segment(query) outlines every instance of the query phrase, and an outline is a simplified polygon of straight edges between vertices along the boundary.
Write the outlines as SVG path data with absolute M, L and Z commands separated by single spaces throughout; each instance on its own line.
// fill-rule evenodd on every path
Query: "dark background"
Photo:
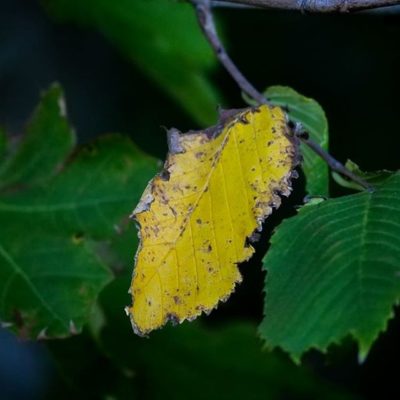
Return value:
M 275 84 L 289 85 L 305 95 L 316 99 L 324 108 L 329 119 L 331 152 L 343 162 L 349 157 L 364 169 L 398 169 L 400 162 L 400 100 L 400 12 L 366 13 L 356 15 L 322 16 L 247 10 L 220 10 L 218 14 L 231 55 L 257 87 L 262 88 Z M 175 126 L 183 130 L 197 127 L 195 123 L 180 107 L 97 32 L 67 24 L 61 25 L 54 22 L 35 0 L 0 0 L 0 123 L 10 134 L 19 134 L 39 98 L 40 92 L 57 80 L 65 90 L 70 119 L 83 143 L 105 132 L 122 132 L 130 135 L 143 150 L 162 159 L 166 151 L 165 132 L 160 126 Z M 400 349 L 398 337 L 400 319 L 399 315 L 375 344 L 363 365 L 358 365 L 356 345 L 349 339 L 340 346 L 333 346 L 327 356 L 311 351 L 304 360 L 316 373 L 366 399 L 374 399 L 392 391 L 391 398 L 399 398 L 400 390 L 398 385 Z M 44 345 L 21 343 L 4 331 L 0 331 L 0 398 L 10 399 L 41 398 L 56 382 L 54 367 Z M 241 318 L 259 322 L 262 316 L 262 297 L 263 275 L 260 269 L 262 249 L 251 262 L 241 268 L 246 278 L 230 301 L 208 319 L 207 324 L 220 324 L 230 318 Z M 219 69 L 212 77 L 227 99 L 224 107 L 243 107 L 240 92 L 223 70 Z M 284 207 L 271 221 L 264 234 L 266 240 L 274 225 L 292 212 L 290 207 Z M 302 196 L 302 180 L 297 183 L 299 193 L 287 202 L 293 205 L 300 203 Z M 90 379 L 90 371 L 85 371 L 86 376 Z

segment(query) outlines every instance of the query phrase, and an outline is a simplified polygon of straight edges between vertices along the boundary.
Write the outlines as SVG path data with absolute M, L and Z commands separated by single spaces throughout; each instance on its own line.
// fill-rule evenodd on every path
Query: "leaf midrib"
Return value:
M 226 128 L 226 133 L 219 147 L 214 153 L 219 155 L 215 160 L 210 169 L 210 171 L 206 178 L 206 180 L 201 191 L 200 191 L 197 199 L 188 215 L 182 224 L 183 228 L 179 232 L 175 240 L 169 243 L 170 247 L 163 257 L 161 259 L 157 267 L 154 272 L 143 285 L 143 288 L 145 288 L 149 285 L 156 275 L 159 275 L 159 270 L 162 263 L 168 256 L 172 250 L 176 248 L 176 244 L 186 230 L 189 222 L 190 225 L 190 220 L 192 215 L 198 206 L 200 201 L 206 190 L 210 182 L 212 176 L 216 168 L 215 167 L 220 160 L 221 155 L 229 139 L 231 126 Z M 191 236 L 192 246 L 193 244 L 193 236 Z M 140 252 L 140 246 L 139 249 Z

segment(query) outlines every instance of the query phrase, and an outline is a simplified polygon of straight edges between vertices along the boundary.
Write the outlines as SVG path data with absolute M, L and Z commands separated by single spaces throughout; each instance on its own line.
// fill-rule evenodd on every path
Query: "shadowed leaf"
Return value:
M 55 173 L 57 168 L 65 161 L 65 157 L 70 153 L 75 143 L 75 135 L 69 126 L 66 119 L 66 108 L 62 90 L 58 85 L 53 85 L 48 91 L 43 94 L 42 99 L 27 127 L 25 135 L 21 138 L 19 143 L 12 149 L 5 159 L 0 167 L 0 189 L 12 185 L 24 185 L 31 186 L 46 179 Z
M 26 184 L 0 193 L 0 320 L 22 336 L 33 338 L 58 337 L 78 333 L 88 318 L 98 293 L 111 278 L 110 272 L 95 250 L 96 241 L 112 241 L 119 229 L 118 225 L 126 219 L 132 206 L 136 202 L 148 179 L 156 170 L 156 164 L 154 160 L 144 155 L 126 138 L 116 135 L 107 136 L 79 150 L 66 162 L 65 142 L 71 143 L 72 139 L 65 141 L 66 132 L 70 132 L 64 119 L 60 122 L 60 109 L 54 105 L 58 102 L 58 89 L 53 88 L 45 96 L 27 134 L 29 138 L 23 138 L 12 159 L 14 176 Z M 36 167 L 27 167 L 17 155 L 26 153 L 27 163 Z M 58 150 L 48 147 L 48 138 L 53 135 L 52 146 L 60 145 Z M 30 162 L 33 152 L 40 155 L 37 163 Z
M 63 20 L 74 21 L 99 30 L 127 55 L 141 70 L 157 83 L 202 125 L 210 125 L 216 118 L 216 107 L 220 100 L 220 96 L 210 82 L 209 71 L 216 66 L 216 60 L 211 51 L 199 28 L 191 5 L 169 0 L 121 0 L 117 1 L 101 0 L 43 0 L 51 13 Z

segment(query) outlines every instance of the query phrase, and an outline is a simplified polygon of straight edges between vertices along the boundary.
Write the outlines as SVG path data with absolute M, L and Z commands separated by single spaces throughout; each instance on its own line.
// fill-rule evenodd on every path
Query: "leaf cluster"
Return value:
M 302 144 L 303 162 L 301 168 L 308 199 L 298 207 L 296 215 L 283 221 L 270 238 L 263 264 L 266 275 L 264 286 L 264 317 L 257 328 L 253 322 L 231 321 L 214 326 L 203 320 L 174 328 L 170 326 L 152 335 L 149 341 L 134 337 L 123 309 L 130 301 L 128 290 L 137 244 L 136 229 L 129 216 L 149 181 L 161 169 L 157 160 L 141 151 L 125 136 L 117 134 L 106 135 L 84 145 L 77 145 L 76 136 L 68 121 L 62 89 L 55 84 L 43 96 L 22 136 L 13 138 L 0 129 L 0 324 L 24 339 L 47 340 L 47 348 L 58 370 L 58 382 L 52 394 L 67 398 L 83 396 L 127 398 L 131 396 L 151 398 L 200 398 L 266 397 L 346 398 L 341 390 L 316 377 L 307 367 L 298 368 L 280 351 L 264 351 L 280 348 L 298 363 L 311 348 L 324 351 L 350 337 L 357 342 L 360 360 L 364 360 L 380 333 L 384 331 L 400 299 L 400 174 L 394 171 L 365 172 L 349 160 L 347 167 L 371 183 L 374 190 L 367 191 L 335 174 L 332 179 L 324 162 Z M 193 13 L 187 4 L 162 0 L 119 1 L 117 6 L 106 0 L 58 0 L 44 2 L 49 14 L 64 22 L 72 22 L 98 30 L 201 125 L 209 125 L 215 121 L 216 106 L 222 98 L 210 77 L 216 62 L 197 26 Z M 301 123 L 313 139 L 324 149 L 328 149 L 329 131 L 326 115 L 318 103 L 287 87 L 273 86 L 265 91 L 266 99 L 284 110 L 292 121 Z M 330 189 L 336 183 L 350 190 L 346 196 L 332 198 Z M 203 378 L 202 390 L 196 391 L 200 374 Z M 87 377 L 88 369 L 96 372 Z

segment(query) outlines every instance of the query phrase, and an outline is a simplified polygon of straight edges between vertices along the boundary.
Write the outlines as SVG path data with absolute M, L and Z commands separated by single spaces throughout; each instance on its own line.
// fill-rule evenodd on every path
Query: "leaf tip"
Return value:
M 70 320 L 69 323 L 69 333 L 72 335 L 78 335 L 79 333 L 79 331 L 76 326 L 73 320 Z
M 37 339 L 38 341 L 48 339 L 48 337 L 47 333 L 48 327 L 46 327 L 42 329 L 37 336 Z

